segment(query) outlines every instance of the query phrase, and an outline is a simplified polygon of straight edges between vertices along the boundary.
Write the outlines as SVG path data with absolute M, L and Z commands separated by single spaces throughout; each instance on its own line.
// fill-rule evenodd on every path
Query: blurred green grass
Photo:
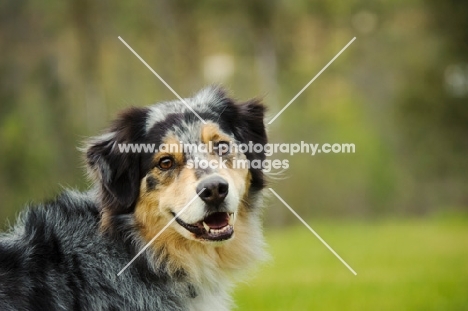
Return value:
M 344 221 L 333 222 L 316 220 L 308 222 L 357 273 L 356 277 L 302 225 L 276 231 L 270 230 L 266 234 L 272 260 L 263 265 L 246 283 L 240 284 L 235 293 L 235 300 L 239 310 L 273 311 L 286 310 L 468 310 L 468 217 L 455 216 L 424 219 L 379 221 L 375 223 Z

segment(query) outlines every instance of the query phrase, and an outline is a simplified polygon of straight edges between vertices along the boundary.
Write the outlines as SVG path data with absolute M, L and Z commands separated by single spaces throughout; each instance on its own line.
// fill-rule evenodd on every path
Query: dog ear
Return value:
M 140 154 L 131 152 L 123 152 L 121 144 L 137 143 L 141 142 L 144 135 L 147 113 L 147 109 L 143 108 L 130 108 L 122 113 L 118 119 L 114 121 L 108 133 L 91 139 L 86 150 L 86 160 L 89 173 L 99 185 L 101 200 L 105 207 L 111 207 L 114 213 L 122 213 L 127 211 L 135 202 L 139 194 L 140 172 Z
M 251 141 L 254 143 L 267 144 L 267 136 L 264 121 L 265 114 L 266 108 L 259 99 L 253 99 L 239 104 L 238 105 L 238 111 L 240 120 L 244 124 L 240 128 L 241 134 L 245 141 Z
M 264 122 L 266 108 L 259 99 L 253 99 L 239 104 L 238 105 L 238 125 L 236 125 L 238 135 L 237 139 L 244 143 L 248 143 L 251 141 L 254 145 L 257 144 L 265 145 L 267 142 L 267 135 Z M 251 187 L 254 189 L 262 189 L 265 185 L 265 181 L 262 169 L 256 169 L 252 168 L 250 169 L 252 176 L 252 182 Z M 249 161 L 259 160 L 262 161 L 266 158 L 264 150 L 261 152 L 246 152 L 245 155 Z

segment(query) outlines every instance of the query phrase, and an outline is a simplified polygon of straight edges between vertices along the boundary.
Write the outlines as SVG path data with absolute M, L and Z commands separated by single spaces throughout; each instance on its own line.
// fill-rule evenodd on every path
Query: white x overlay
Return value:
M 268 189 L 288 208 L 305 226 L 323 243 L 340 261 L 355 275 L 357 275 L 357 273 L 339 256 L 314 230 L 296 213 L 282 198 L 271 188 Z
M 204 187 L 203 189 L 198 192 L 187 204 L 187 205 L 180 210 L 156 235 L 139 251 L 137 255 L 135 255 L 133 259 L 116 275 L 119 276 L 138 258 L 155 240 L 173 223 L 187 208 L 188 208 L 205 189 Z
M 289 102 L 289 103 L 284 106 L 268 123 L 269 125 L 273 123 L 295 100 L 316 80 L 328 67 L 332 63 L 341 55 L 341 53 L 345 51 L 353 42 L 356 38 L 355 36 L 349 43 L 336 54 L 334 58 L 327 63 L 318 74 L 314 77 L 301 89 L 299 93 L 296 94 Z
M 269 126 L 319 77 L 353 42 L 357 38 L 355 37 L 349 41 L 347 45 L 340 50 L 303 88 L 268 122 Z M 171 219 L 166 226 L 157 233 L 134 257 L 117 275 L 120 276 L 143 252 L 167 229 L 195 200 L 205 189 L 204 188 L 193 198 L 188 202 L 186 206 Z M 179 100 L 186 105 L 188 109 L 192 112 L 205 124 L 206 123 L 187 103 L 182 97 L 178 95 L 166 81 L 143 60 L 119 35 L 118 39 L 142 62 Z M 358 275 L 322 238 L 290 207 L 272 188 L 268 189 L 293 213 L 316 237 L 340 260 L 354 275 Z
M 193 110 L 193 108 L 189 106 L 187 102 L 173 90 L 169 84 L 155 71 L 139 56 L 139 54 L 134 51 L 131 46 L 126 43 L 126 41 L 119 36 L 118 38 L 135 56 L 153 73 L 170 91 L 181 101 L 186 105 L 189 110 L 195 114 L 202 123 L 206 124 L 205 120 L 199 116 L 199 114 Z

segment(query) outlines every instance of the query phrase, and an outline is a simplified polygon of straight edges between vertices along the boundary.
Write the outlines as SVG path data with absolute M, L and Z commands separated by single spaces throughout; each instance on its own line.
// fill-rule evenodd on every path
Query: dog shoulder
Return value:
M 73 301 L 73 297 L 67 289 L 73 288 L 73 284 L 67 280 L 67 276 L 72 276 L 74 272 L 72 267 L 77 265 L 71 251 L 74 246 L 72 242 L 81 240 L 86 236 L 90 236 L 93 226 L 97 228 L 98 214 L 96 207 L 86 195 L 71 191 L 66 191 L 54 200 L 43 204 L 29 206 L 20 214 L 16 223 L 9 231 L 0 236 L 0 310 L 10 310 L 27 309 L 27 306 L 34 306 L 39 309 L 50 310 L 60 301 L 64 303 Z

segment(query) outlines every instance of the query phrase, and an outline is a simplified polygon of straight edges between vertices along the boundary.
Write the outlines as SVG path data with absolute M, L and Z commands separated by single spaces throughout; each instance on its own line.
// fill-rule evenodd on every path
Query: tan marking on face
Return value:
M 163 219 L 167 224 L 172 218 L 171 212 L 176 213 L 180 212 L 185 205 L 196 195 L 196 188 L 197 182 L 194 170 L 183 167 L 175 168 L 179 172 L 174 171 L 170 173 L 162 171 L 155 167 L 149 174 L 159 182 L 154 190 L 147 191 L 146 186 L 146 176 L 142 181 L 140 187 L 140 195 L 135 210 L 135 217 L 143 232 L 145 238 L 151 240 L 158 232 L 159 224 Z
M 247 207 L 242 203 L 239 207 L 235 225 L 235 232 L 233 238 L 221 244 L 209 242 L 204 243 L 186 238 L 179 233 L 174 227 L 179 225 L 169 226 L 154 242 L 151 247 L 160 254 L 159 261 L 154 263 L 157 266 L 164 264 L 168 264 L 169 273 L 175 273 L 182 269 L 187 272 L 188 276 L 194 280 L 200 280 L 206 278 L 231 278 L 233 274 L 240 271 L 244 271 L 250 266 L 254 260 L 260 259 L 264 259 L 262 229 L 259 214 L 249 212 Z M 164 217 L 159 217 L 150 217 L 151 222 L 158 221 L 152 225 L 152 229 L 144 228 L 141 231 L 148 242 L 167 224 L 168 220 Z
M 180 143 L 180 142 L 176 137 L 172 135 L 167 137 L 163 140 L 161 145 L 165 145 L 165 146 L 164 150 L 158 150 L 158 154 L 157 152 L 153 157 L 153 164 L 157 164 L 160 159 L 165 156 L 172 156 L 176 161 L 179 166 L 184 164 L 184 160 L 183 147 Z
M 231 141 L 231 138 L 220 130 L 219 126 L 213 123 L 208 123 L 202 126 L 201 135 L 201 140 L 203 144 L 209 144 L 210 141 L 214 142 L 225 141 Z
M 224 257 L 217 265 L 232 269 L 237 262 L 231 259 L 241 252 L 252 252 L 244 249 L 249 235 L 255 232 L 258 228 L 251 228 L 246 220 L 247 209 L 244 204 L 248 202 L 248 190 L 250 183 L 250 174 L 248 170 L 240 170 L 226 169 L 219 173 L 228 180 L 231 187 L 235 187 L 240 197 L 236 214 L 236 221 L 234 225 L 234 237 L 225 244 L 230 246 L 219 245 L 215 247 L 212 242 L 204 243 L 190 238 L 191 233 L 182 228 L 183 235 L 176 228 L 180 224 L 174 223 L 161 234 L 152 246 L 160 252 L 162 248 L 168 253 L 173 267 L 170 269 L 175 271 L 179 268 L 192 271 L 195 267 L 187 259 L 187 254 L 197 251 L 201 261 L 206 255 L 212 259 Z M 172 218 L 170 211 L 177 213 L 196 195 L 195 189 L 198 183 L 193 170 L 184 168 L 172 184 L 162 186 L 151 191 L 146 191 L 146 176 L 141 182 L 141 194 L 135 210 L 135 217 L 145 241 L 150 241 Z M 211 248 L 216 248 L 215 254 L 211 254 Z M 196 270 L 191 273 L 198 273 Z

